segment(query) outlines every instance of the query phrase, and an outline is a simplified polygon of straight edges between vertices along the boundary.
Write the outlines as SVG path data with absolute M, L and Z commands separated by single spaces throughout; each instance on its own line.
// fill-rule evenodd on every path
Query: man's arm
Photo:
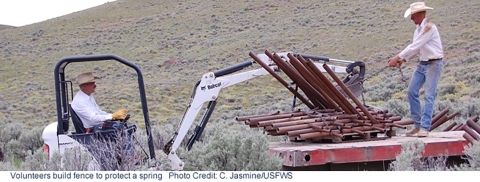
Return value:
M 421 47 L 422 47 L 430 40 L 434 33 L 436 29 L 436 28 L 433 23 L 431 23 L 429 22 L 419 36 L 409 45 L 401 52 L 397 55 L 402 59 L 409 60 L 419 53 Z
M 96 114 L 91 106 L 84 102 L 79 102 L 81 103 L 72 103 L 72 108 L 80 118 L 84 124 L 86 128 L 102 123 L 104 121 L 112 119 L 112 114 Z

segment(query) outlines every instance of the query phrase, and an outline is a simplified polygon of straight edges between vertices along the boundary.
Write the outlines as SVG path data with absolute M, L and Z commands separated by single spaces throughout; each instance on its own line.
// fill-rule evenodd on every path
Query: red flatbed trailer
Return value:
M 462 162 L 463 151 L 468 142 L 462 136 L 465 131 L 450 131 L 446 132 L 431 132 L 428 137 L 423 138 L 400 136 L 394 136 L 390 138 L 370 141 L 335 143 L 288 142 L 276 142 L 270 143 L 270 152 L 278 154 L 284 158 L 283 169 L 286 170 L 375 170 L 388 170 L 388 165 L 391 161 L 395 160 L 397 155 L 401 153 L 402 147 L 402 143 L 412 140 L 419 140 L 425 142 L 425 149 L 422 155 L 424 157 L 448 157 L 448 162 L 457 164 Z

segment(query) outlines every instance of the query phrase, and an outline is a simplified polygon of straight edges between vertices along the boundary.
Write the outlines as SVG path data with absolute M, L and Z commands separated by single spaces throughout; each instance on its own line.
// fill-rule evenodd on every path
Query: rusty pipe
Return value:
M 459 124 L 452 129 L 452 131 L 457 131 L 462 130 L 465 124 L 464 123 L 460 123 L 462 124 Z
M 324 68 L 337 83 L 344 91 L 355 103 L 366 115 L 368 119 L 369 119 L 373 122 L 371 123 L 379 123 L 368 111 L 363 105 L 353 94 L 345 85 L 335 74 L 330 68 L 327 64 L 323 64 L 323 66 Z
M 406 126 L 397 124 L 395 123 L 389 123 L 388 122 L 387 127 L 395 127 L 399 128 L 406 129 Z
M 323 120 L 319 118 L 314 118 L 312 119 L 308 119 L 292 121 L 277 123 L 273 123 L 270 125 L 277 128 L 280 127 L 290 126 L 294 125 L 305 124 L 316 122 L 320 122 Z M 320 123 L 318 124 L 322 124 L 324 123 Z
M 287 132 L 287 135 L 290 137 L 297 136 L 301 134 L 308 133 L 317 132 L 312 128 L 305 128 L 307 129 L 292 130 Z
M 394 123 L 402 125 L 409 125 L 414 124 L 414 121 L 411 119 L 407 119 L 409 120 L 399 121 L 394 122 Z
M 243 116 L 237 116 L 236 119 L 238 121 L 244 121 L 251 118 L 257 117 L 261 117 L 266 116 L 275 115 L 280 113 L 280 111 L 277 111 L 277 112 L 270 114 L 261 114 L 257 115 Z
M 374 128 L 372 129 L 378 130 L 382 132 L 383 132 L 387 131 L 383 128 L 375 126 L 371 126 Z
M 321 126 L 312 124 L 308 125 L 316 131 L 321 132 L 331 132 L 331 130 L 329 129 L 325 129 Z
M 337 115 L 337 118 L 340 119 L 357 119 L 358 117 L 358 115 L 356 114 L 344 114 L 340 115 Z
M 468 121 L 466 122 L 468 126 L 469 126 L 475 131 L 478 133 L 480 133 L 480 126 L 476 124 L 473 120 L 469 119 L 470 120 L 466 120 Z
M 290 53 L 286 55 L 289 57 L 290 62 L 295 68 L 301 74 L 305 80 L 311 84 L 313 88 L 319 92 L 323 97 L 328 105 L 331 106 L 328 108 L 333 108 L 337 110 L 338 111 L 342 111 L 342 110 L 328 94 L 320 87 L 318 78 L 314 77 L 312 73 L 297 59 Z
M 471 136 L 467 133 L 466 132 L 462 135 L 464 139 L 465 138 L 469 143 L 474 143 L 476 140 Z
M 438 119 L 437 120 L 432 126 L 430 130 L 432 131 L 434 129 L 438 127 L 447 121 L 458 115 L 459 113 L 460 112 L 456 111 L 455 112 L 449 115 L 445 115 Z M 443 117 L 445 116 L 446 118 Z
M 431 131 L 432 131 L 445 122 L 449 120 L 448 119 L 447 116 L 444 115 L 438 119 L 437 120 L 436 122 L 431 125 L 430 130 Z
M 446 114 L 449 110 L 450 109 L 446 108 L 439 113 L 440 114 L 435 115 L 432 119 L 432 125 L 439 119 Z
M 258 63 L 268 72 L 275 78 L 285 87 L 291 92 L 305 104 L 311 109 L 315 108 L 315 106 L 310 102 L 302 95 L 297 91 L 291 87 L 290 86 L 288 83 L 277 74 L 276 74 L 274 70 L 267 65 L 252 52 L 250 52 L 249 55 Z
M 449 131 L 454 127 L 456 127 L 454 126 L 458 124 L 455 122 L 454 122 L 452 123 L 443 130 L 443 132 Z
M 476 116 L 470 119 L 472 119 L 473 122 L 474 120 L 475 124 L 479 119 L 479 116 L 478 115 Z
M 299 138 L 304 139 L 322 138 L 323 137 L 331 136 L 331 133 L 321 132 L 312 132 L 314 133 L 309 133 L 299 134 Z
M 352 131 L 361 135 L 366 135 L 366 133 L 360 130 L 355 129 L 351 129 Z
M 299 57 L 300 60 L 305 61 L 305 62 L 307 66 L 322 82 L 325 86 L 325 90 L 333 96 L 337 102 L 337 104 L 341 105 L 345 107 L 345 111 L 349 114 L 360 114 L 351 104 L 335 87 L 328 79 L 318 68 L 315 64 L 315 63 L 310 60 L 306 60 L 301 57 Z
M 257 126 L 260 127 L 268 126 L 274 123 L 279 123 L 291 121 L 295 121 L 304 119 L 308 119 L 304 117 L 306 116 L 298 116 L 300 117 L 295 117 L 283 118 L 270 120 L 260 121 L 258 122 Z
M 469 126 L 465 125 L 463 128 L 464 131 L 466 132 L 476 140 L 480 140 L 480 135 L 471 128 Z
M 307 62 L 303 57 L 298 55 L 294 57 L 294 55 L 290 53 L 286 55 L 289 57 L 290 61 L 295 67 L 299 67 L 306 71 L 303 72 L 309 73 L 310 82 L 314 82 L 317 90 L 321 91 L 331 99 L 332 104 L 339 107 L 344 111 L 348 111 L 350 109 L 341 102 L 339 102 L 339 100 L 336 96 L 336 95 L 331 93 L 331 92 L 328 88 L 324 89 L 321 87 L 326 85 L 323 80 L 316 75 L 315 70 L 313 70 L 308 66 Z
M 391 116 L 393 117 L 388 117 L 388 120 L 390 120 L 394 122 L 397 121 L 399 121 L 403 118 L 400 116 Z
M 265 50 L 265 54 L 280 67 L 280 69 L 284 71 L 286 75 L 294 81 L 311 101 L 318 107 L 323 108 L 331 108 L 322 96 L 313 88 L 311 84 L 310 84 L 300 75 L 300 71 L 295 69 L 292 65 L 286 62 L 280 57 L 275 53 L 273 54 Z
M 245 120 L 247 121 L 251 124 L 249 125 L 258 125 L 258 122 L 263 121 L 276 119 L 287 118 L 295 117 L 300 116 L 304 116 L 307 114 L 300 112 L 299 113 L 281 114 L 269 116 L 258 117 L 252 118 Z
M 340 123 L 349 123 L 353 121 L 350 119 L 338 119 L 333 122 Z
M 324 98 L 323 98 L 315 92 L 313 88 L 307 83 L 306 82 L 293 67 L 287 63 L 280 57 L 276 54 L 273 54 L 266 50 L 265 53 L 271 60 L 275 62 L 277 66 L 279 66 L 281 70 L 283 70 L 285 74 L 301 88 L 305 94 L 307 98 L 309 98 L 312 103 L 316 106 L 320 108 L 328 108 L 325 105 Z

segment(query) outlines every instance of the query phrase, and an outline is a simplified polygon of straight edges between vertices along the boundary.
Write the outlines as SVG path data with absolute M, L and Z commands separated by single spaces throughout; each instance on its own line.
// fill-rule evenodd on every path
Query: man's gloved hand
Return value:
M 115 120 L 121 120 L 125 118 L 127 114 L 127 110 L 123 109 L 121 109 L 112 114 L 112 119 Z
M 389 58 L 388 65 L 390 67 L 397 67 L 397 68 L 401 67 L 402 63 L 407 61 L 404 60 L 406 59 L 401 59 L 398 55 L 394 57 L 390 59 Z

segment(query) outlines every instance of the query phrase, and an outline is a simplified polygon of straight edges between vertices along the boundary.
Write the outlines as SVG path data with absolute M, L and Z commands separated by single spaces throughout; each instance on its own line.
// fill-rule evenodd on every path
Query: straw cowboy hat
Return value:
M 95 77 L 92 73 L 93 72 L 86 72 L 88 73 L 83 73 L 78 75 L 77 78 L 77 84 L 80 85 L 87 83 L 95 82 L 101 79 L 99 77 Z
M 432 10 L 433 8 L 425 6 L 425 3 L 423 2 L 414 2 L 416 3 L 412 3 L 409 8 L 405 11 L 404 17 L 406 18 L 415 13 L 424 11 L 428 10 Z

